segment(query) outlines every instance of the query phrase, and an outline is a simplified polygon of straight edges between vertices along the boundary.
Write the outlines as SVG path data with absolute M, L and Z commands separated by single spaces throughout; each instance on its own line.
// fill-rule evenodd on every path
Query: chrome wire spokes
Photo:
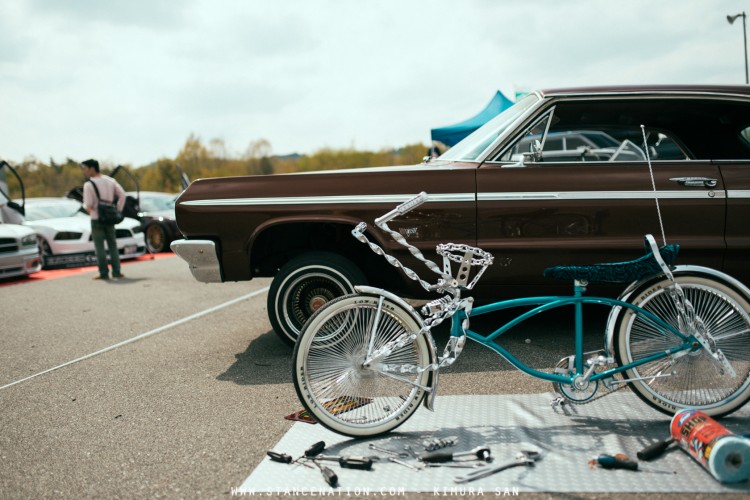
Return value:
M 412 400 L 414 392 L 421 388 L 421 373 L 390 373 L 383 370 L 380 362 L 367 369 L 363 364 L 369 348 L 378 349 L 409 332 L 405 322 L 390 310 L 373 305 L 364 306 L 353 303 L 351 307 L 343 308 L 327 319 L 310 344 L 306 364 L 306 375 L 309 386 L 320 406 L 331 405 L 327 410 L 338 419 L 361 424 L 378 423 L 385 419 L 394 418 L 406 402 Z M 395 350 L 382 360 L 382 365 L 419 366 L 425 362 L 420 357 L 414 341 Z
M 681 287 L 685 297 L 692 306 L 714 348 L 722 353 L 737 376 L 733 377 L 728 375 L 712 353 L 696 343 L 692 351 L 650 362 L 633 369 L 634 376 L 646 378 L 649 390 L 677 405 L 696 406 L 717 403 L 745 388 L 750 382 L 750 326 L 747 316 L 732 299 L 708 287 L 692 285 Z M 682 339 L 658 328 L 637 316 L 632 316 L 632 326 L 630 332 L 629 357 L 633 362 L 684 344 Z M 668 289 L 662 289 L 645 301 L 642 307 L 676 328 L 685 328 L 684 313 L 670 295 Z M 673 376 L 664 377 L 667 373 Z

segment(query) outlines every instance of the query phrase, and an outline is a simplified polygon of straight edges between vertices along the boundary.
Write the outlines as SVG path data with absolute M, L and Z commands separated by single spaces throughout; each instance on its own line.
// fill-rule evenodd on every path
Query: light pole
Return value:
M 742 17 L 743 25 L 743 39 L 744 43 L 743 45 L 744 49 L 745 61 L 745 70 L 746 84 L 750 82 L 748 78 L 748 62 L 747 45 L 746 22 L 746 15 L 744 11 L 743 12 L 735 15 L 727 15 L 727 21 L 731 24 L 740 17 Z

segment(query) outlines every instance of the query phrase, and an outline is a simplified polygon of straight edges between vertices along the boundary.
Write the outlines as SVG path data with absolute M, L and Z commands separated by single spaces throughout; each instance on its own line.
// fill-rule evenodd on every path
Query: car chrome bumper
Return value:
M 180 239 L 172 242 L 170 246 L 173 252 L 189 264 L 189 268 L 194 278 L 199 281 L 207 283 L 218 282 L 222 282 L 219 260 L 217 256 L 215 242 L 208 240 L 190 240 Z

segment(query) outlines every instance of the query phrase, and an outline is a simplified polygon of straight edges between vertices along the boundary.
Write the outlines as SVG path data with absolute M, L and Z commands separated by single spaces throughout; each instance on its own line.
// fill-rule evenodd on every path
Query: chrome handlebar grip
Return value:
M 369 242 L 364 234 L 368 226 L 366 222 L 360 222 L 352 231 L 352 235 L 359 241 L 363 243 Z
M 398 216 L 403 215 L 426 202 L 428 199 L 428 195 L 424 191 L 399 205 L 386 214 L 376 219 L 375 220 L 375 224 L 379 227 Z

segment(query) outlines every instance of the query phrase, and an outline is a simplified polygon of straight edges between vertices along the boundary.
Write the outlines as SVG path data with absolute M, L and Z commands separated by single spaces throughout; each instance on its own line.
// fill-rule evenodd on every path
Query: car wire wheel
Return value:
M 291 260 L 279 270 L 271 285 L 268 298 L 268 307 L 269 319 L 274 330 L 285 343 L 293 345 L 308 319 L 323 306 L 338 297 L 352 293 L 355 285 L 366 284 L 366 280 L 363 274 L 351 261 L 337 254 L 326 252 L 312 252 Z

